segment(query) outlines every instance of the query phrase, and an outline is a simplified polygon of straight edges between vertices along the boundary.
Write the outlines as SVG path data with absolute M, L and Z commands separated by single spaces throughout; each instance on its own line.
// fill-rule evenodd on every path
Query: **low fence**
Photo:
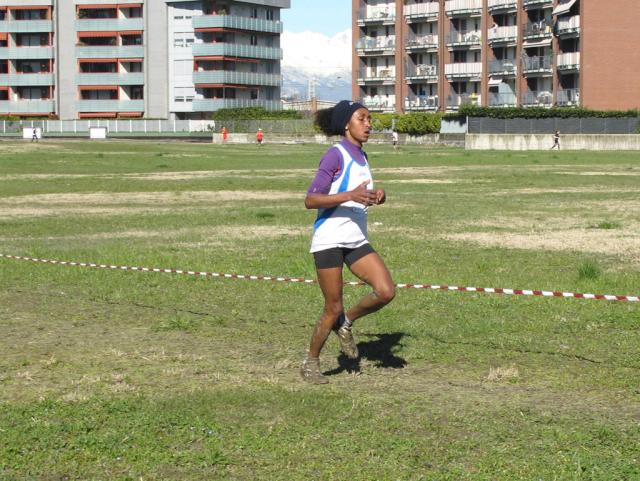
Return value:
M 465 141 L 465 150 L 550 150 L 554 144 L 553 134 L 467 134 Z M 565 150 L 619 151 L 633 151 L 640 150 L 640 135 L 618 134 L 572 134 L 560 136 L 560 149 Z
M 552 133 L 558 130 L 564 134 L 636 134 L 640 125 L 640 118 L 636 117 L 622 118 L 597 118 L 593 117 L 581 118 L 551 118 L 529 119 L 516 118 L 512 119 L 500 119 L 481 117 L 468 117 L 467 122 L 468 133 L 473 134 L 539 134 Z

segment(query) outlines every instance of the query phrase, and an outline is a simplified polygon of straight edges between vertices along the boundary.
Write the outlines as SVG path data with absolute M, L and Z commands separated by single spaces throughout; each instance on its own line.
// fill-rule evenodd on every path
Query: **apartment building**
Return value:
M 213 111 L 223 108 L 258 106 L 273 110 L 280 108 L 281 60 L 280 35 L 282 31 L 280 9 L 290 7 L 290 0 L 207 0 L 185 1 L 155 0 L 47 0 L 0 0 L 0 115 L 37 116 L 57 117 L 61 119 L 92 118 L 163 118 L 173 119 L 208 118 Z
M 640 37 L 636 24 L 640 16 L 640 2 L 634 0 L 456 0 L 352 0 L 353 27 L 353 99 L 359 99 L 374 111 L 455 111 L 463 104 L 497 107 L 530 107 L 581 106 L 586 108 L 623 110 L 640 107 L 640 51 L 637 47 Z

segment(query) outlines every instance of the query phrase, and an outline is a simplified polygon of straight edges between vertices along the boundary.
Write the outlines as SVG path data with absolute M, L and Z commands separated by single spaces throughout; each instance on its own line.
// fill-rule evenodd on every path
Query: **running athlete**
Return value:
M 321 350 L 332 330 L 336 332 L 343 354 L 352 359 L 358 359 L 359 353 L 352 332 L 352 324 L 356 319 L 376 311 L 390 302 L 395 297 L 395 286 L 388 270 L 381 258 L 369 243 L 367 236 L 367 211 L 370 206 L 383 204 L 386 199 L 385 190 L 375 189 L 367 157 L 361 146 L 368 140 L 371 127 L 371 117 L 367 108 L 357 102 L 341 101 L 334 108 L 318 111 L 315 122 L 326 135 L 339 135 L 343 137 L 341 142 L 329 148 L 321 159 L 316 175 L 308 189 L 305 203 L 306 209 L 319 209 L 314 226 L 310 252 L 314 255 L 318 281 L 324 297 L 324 310 L 314 329 L 308 354 L 301 367 L 301 374 L 304 380 L 317 384 L 325 384 L 329 380 L 321 373 L 319 358 Z M 354 306 L 345 311 L 343 304 L 343 263 L 358 277 L 374 290 L 359 300 Z

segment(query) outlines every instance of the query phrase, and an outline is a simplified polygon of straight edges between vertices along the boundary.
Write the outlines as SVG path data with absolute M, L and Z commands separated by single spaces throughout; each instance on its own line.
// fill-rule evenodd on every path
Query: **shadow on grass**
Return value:
M 362 334 L 362 336 L 376 338 L 372 340 L 358 343 L 358 348 L 360 355 L 358 359 L 350 359 L 341 353 L 338 358 L 339 367 L 324 373 L 326 376 L 336 375 L 343 372 L 356 373 L 360 372 L 360 360 L 365 359 L 374 362 L 376 368 L 388 368 L 399 369 L 404 368 L 407 364 L 406 360 L 398 356 L 393 353 L 394 348 L 402 345 L 400 341 L 405 335 L 404 333 L 396 332 L 395 333 L 373 334 Z

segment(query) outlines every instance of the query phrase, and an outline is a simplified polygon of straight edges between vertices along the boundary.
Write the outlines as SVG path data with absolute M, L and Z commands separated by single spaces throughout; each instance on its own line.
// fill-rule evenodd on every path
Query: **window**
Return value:
M 271 9 L 267 9 L 266 14 L 266 18 L 267 20 L 271 20 L 273 21 L 275 17 L 274 12 L 275 11 Z
M 259 45 L 258 44 L 258 40 L 256 35 L 251 35 L 250 38 L 250 45 L 255 46 Z
M 256 89 L 252 89 L 250 92 L 250 98 L 253 100 L 257 100 L 258 98 L 258 90 Z
M 194 34 L 191 32 L 174 32 L 174 48 L 190 48 L 194 41 Z
M 251 11 L 250 17 L 253 18 L 258 18 L 258 9 L 256 8 L 252 8 Z

